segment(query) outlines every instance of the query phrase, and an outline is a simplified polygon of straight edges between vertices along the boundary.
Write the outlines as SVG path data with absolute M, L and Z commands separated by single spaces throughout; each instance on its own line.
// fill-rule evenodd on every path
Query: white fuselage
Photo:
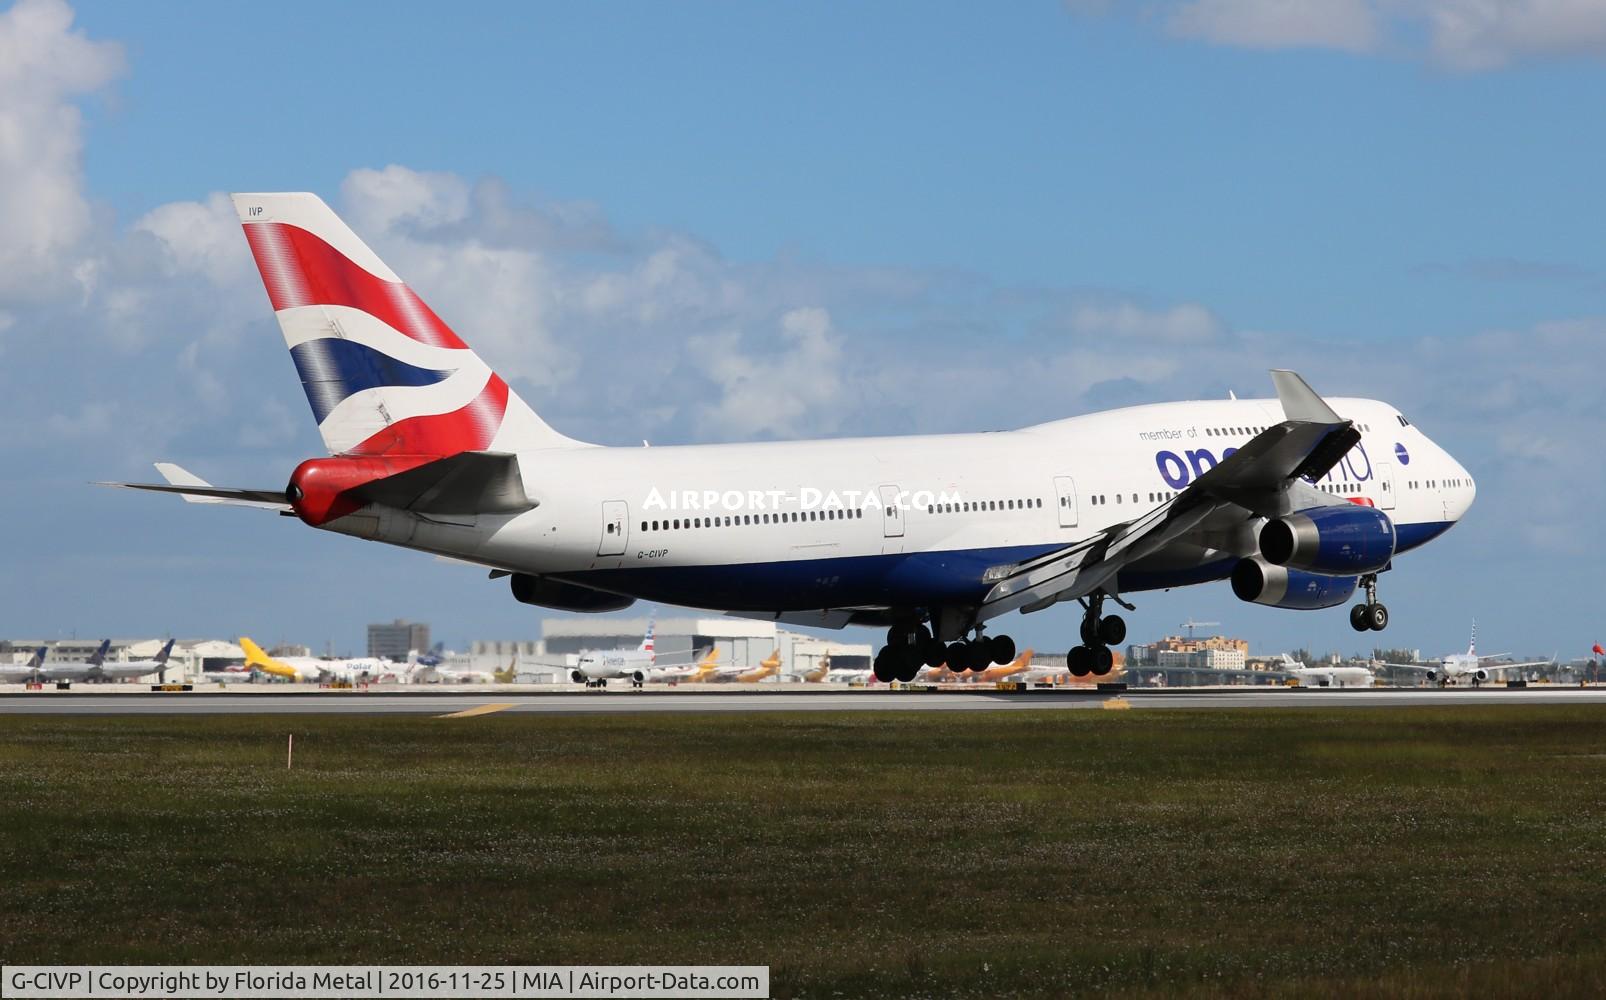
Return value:
M 654 678 L 654 653 L 649 649 L 617 649 L 606 651 L 591 651 L 583 653 L 577 659 L 576 670 L 589 681 L 626 678 L 635 679 L 639 675 L 642 680 Z
M 1290 674 L 1298 679 L 1301 686 L 1337 688 L 1360 687 L 1371 687 L 1375 680 L 1374 673 L 1363 667 L 1302 667 L 1289 670 Z
M 1068 419 L 1011 432 L 708 446 L 550 449 L 519 454 L 524 490 L 537 506 L 519 514 L 424 518 L 389 508 L 369 508 L 323 525 L 329 529 L 636 597 L 735 611 L 974 603 L 984 591 L 986 569 L 1042 554 L 1158 507 L 1259 430 L 1284 419 L 1277 400 L 1226 400 L 1145 405 Z M 1362 440 L 1313 490 L 1312 503 L 1354 499 L 1383 509 L 1398 527 L 1402 553 L 1440 534 L 1468 510 L 1476 492 L 1464 468 L 1384 402 L 1334 398 L 1332 408 L 1358 425 Z M 1240 515 L 1230 528 L 1167 547 L 1121 575 L 1120 590 L 1155 589 L 1226 577 L 1235 559 L 1255 553 L 1254 535 Z

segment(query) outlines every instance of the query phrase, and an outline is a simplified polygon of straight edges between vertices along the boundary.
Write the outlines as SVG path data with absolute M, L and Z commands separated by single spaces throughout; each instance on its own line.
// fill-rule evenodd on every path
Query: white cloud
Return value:
M 1532 58 L 1606 55 L 1606 3 L 1601 0 L 1395 0 L 1406 12 L 1426 20 L 1430 28 L 1432 53 L 1443 64 L 1462 70 L 1485 70 Z
M 1379 41 L 1379 26 L 1376 13 L 1367 0 L 1191 0 L 1172 11 L 1165 23 L 1168 31 L 1182 37 L 1192 37 L 1217 44 L 1266 49 L 1312 47 L 1361 52 L 1373 51 Z
M 418 172 L 395 164 L 378 170 L 364 168 L 352 171 L 342 184 L 342 197 L 347 208 L 348 222 L 358 232 L 386 233 L 409 227 L 431 228 L 463 221 L 469 210 L 469 185 L 456 175 L 442 172 Z
M 1190 303 L 1159 309 L 1150 309 L 1131 302 L 1099 303 L 1088 302 L 1073 306 L 1067 319 L 1070 329 L 1079 334 L 1130 337 L 1173 344 L 1203 344 L 1215 340 L 1223 331 L 1222 324 L 1206 307 Z
M 237 214 L 227 194 L 215 193 L 204 202 L 184 202 L 168 203 L 149 212 L 131 226 L 134 233 L 147 233 L 159 240 L 168 274 L 192 272 L 219 286 L 236 285 L 253 276 L 249 255 L 245 253 Z
M 720 389 L 720 396 L 698 402 L 697 419 L 703 434 L 716 438 L 765 437 L 792 437 L 834 430 L 844 415 L 840 411 L 848 371 L 840 337 L 835 333 L 828 310 L 814 307 L 790 310 L 780 318 L 780 344 L 750 347 L 733 331 L 691 338 L 686 351 Z
M 1606 58 L 1606 0 L 1160 0 L 1156 3 L 1122 5 L 1096 0 L 1065 0 L 1066 9 L 1076 15 L 1097 16 L 1124 10 L 1143 21 L 1157 24 L 1173 35 L 1219 45 L 1259 49 L 1318 48 L 1368 54 L 1405 54 L 1460 71 L 1492 70 L 1518 62 L 1560 58 Z
M 91 41 L 72 29 L 73 11 L 61 0 L 23 0 L 0 15 L 0 299 L 41 299 L 56 294 L 73 279 L 74 257 L 92 228 L 92 212 L 82 190 L 82 116 L 74 101 L 97 92 L 124 69 L 119 45 Z

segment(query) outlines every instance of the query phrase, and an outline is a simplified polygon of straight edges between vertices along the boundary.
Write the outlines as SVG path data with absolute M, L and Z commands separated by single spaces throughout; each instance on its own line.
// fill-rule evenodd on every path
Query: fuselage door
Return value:
M 625 552 L 627 543 L 627 525 L 628 507 L 626 501 L 606 501 L 602 503 L 603 522 L 598 551 L 599 556 L 621 555 Z
M 878 490 L 879 497 L 882 507 L 883 530 L 885 538 L 901 538 L 904 534 L 905 511 L 900 509 L 899 502 L 900 491 L 896 485 L 881 485 Z
M 1393 473 L 1393 463 L 1384 461 L 1373 462 L 1374 475 L 1377 486 L 1377 508 L 1384 510 L 1393 510 L 1395 506 L 1395 489 Z
M 1055 476 L 1054 482 L 1057 499 L 1058 522 L 1060 527 L 1074 527 L 1078 524 L 1077 501 L 1073 478 L 1065 476 Z

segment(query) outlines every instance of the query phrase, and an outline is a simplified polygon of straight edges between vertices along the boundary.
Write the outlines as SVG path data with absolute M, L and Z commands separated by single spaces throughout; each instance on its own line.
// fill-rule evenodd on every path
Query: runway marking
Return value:
M 515 707 L 513 703 L 490 703 L 461 711 L 436 716 L 444 719 L 474 717 L 503 711 Z
M 1131 706 L 1130 702 L 1125 698 L 1117 696 L 1104 700 L 1101 704 L 1101 708 L 1109 710 L 1129 710 Z

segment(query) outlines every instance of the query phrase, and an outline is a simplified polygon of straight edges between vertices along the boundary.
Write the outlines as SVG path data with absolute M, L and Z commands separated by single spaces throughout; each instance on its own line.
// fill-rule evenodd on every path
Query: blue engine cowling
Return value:
M 1357 589 L 1358 576 L 1329 576 L 1270 564 L 1261 559 L 1245 558 L 1238 563 L 1231 576 L 1233 591 L 1241 600 L 1279 608 L 1298 610 L 1315 610 L 1333 607 L 1347 602 Z
M 1259 542 L 1262 556 L 1273 565 L 1334 576 L 1377 572 L 1389 565 L 1396 548 L 1396 531 L 1389 516 L 1373 507 L 1353 503 L 1307 509 L 1268 521 L 1260 532 Z

